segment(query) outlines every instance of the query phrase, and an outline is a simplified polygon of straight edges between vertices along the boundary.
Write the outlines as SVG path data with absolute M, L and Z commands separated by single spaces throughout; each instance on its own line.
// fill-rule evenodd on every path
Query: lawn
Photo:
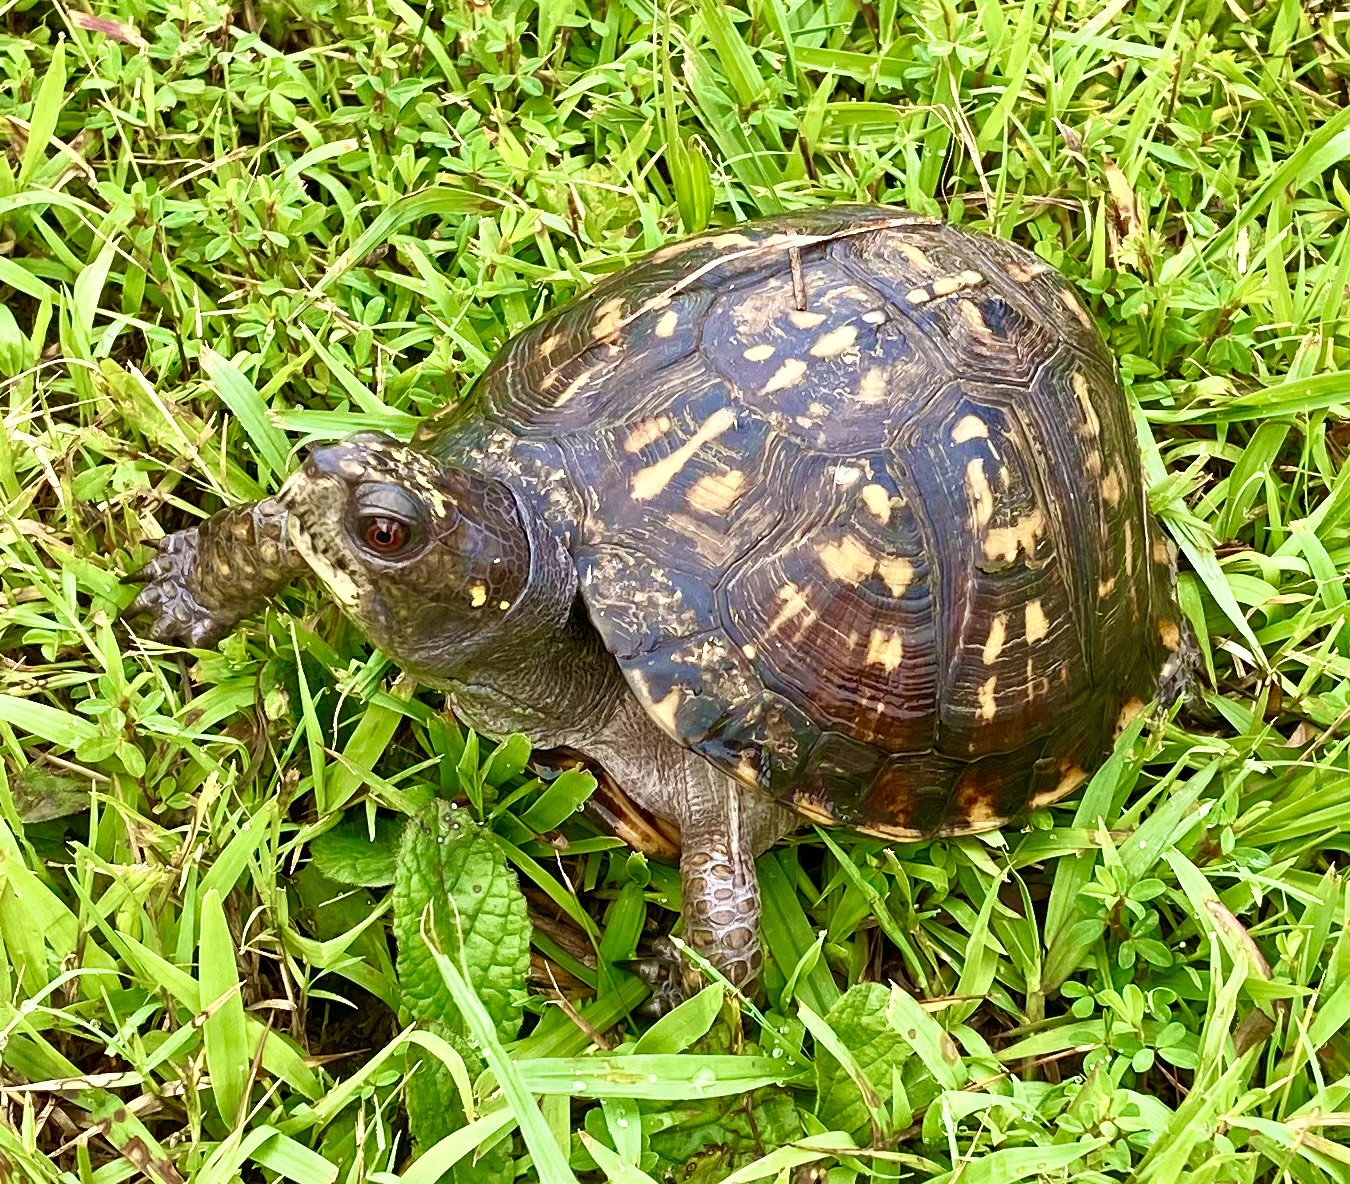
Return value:
M 1350 1180 L 1350 636 L 1345 585 L 1350 546 L 1350 14 L 1314 0 L 748 0 L 651 6 L 647 0 L 382 0 L 92 0 L 0 0 L 0 1178 L 28 1183 L 649 1181 L 1314 1182 Z M 634 852 L 599 824 L 588 773 L 532 767 L 526 744 L 479 741 L 362 638 L 314 588 L 297 585 L 211 652 L 155 644 L 120 616 L 153 539 L 277 487 L 301 445 L 372 427 L 407 436 L 421 415 L 460 397 L 508 336 L 586 285 L 685 233 L 769 212 L 850 200 L 885 201 L 1015 239 L 1067 274 L 1104 329 L 1134 403 L 1152 505 L 1182 552 L 1181 598 L 1203 651 L 1203 685 L 1187 708 L 1128 728 L 1109 764 L 1072 798 L 990 835 L 906 845 L 811 827 L 761 860 L 770 961 L 762 1007 L 710 988 L 654 1024 L 626 960 L 676 918 L 679 876 L 658 851 Z

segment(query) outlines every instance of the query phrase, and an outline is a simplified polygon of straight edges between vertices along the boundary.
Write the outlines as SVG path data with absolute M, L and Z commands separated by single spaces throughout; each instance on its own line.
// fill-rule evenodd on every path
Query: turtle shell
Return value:
M 613 276 L 512 340 L 484 375 L 470 401 L 430 428 L 438 454 L 505 474 L 549 518 L 573 553 L 589 613 L 638 697 L 665 731 L 745 784 L 763 789 L 815 819 L 899 838 L 979 830 L 1074 790 L 1107 755 L 1120 725 L 1154 696 L 1182 641 L 1170 551 L 1146 507 L 1132 417 L 1109 354 L 1091 319 L 1049 265 L 1010 244 L 895 209 L 838 207 L 765 219 L 680 242 Z

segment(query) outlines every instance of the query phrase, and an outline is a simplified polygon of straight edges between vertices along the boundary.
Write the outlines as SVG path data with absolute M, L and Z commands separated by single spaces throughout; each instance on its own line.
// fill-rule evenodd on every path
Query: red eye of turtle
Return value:
M 364 542 L 372 550 L 378 553 L 390 553 L 400 550 L 406 543 L 408 536 L 408 529 L 404 523 L 392 517 L 379 516 L 368 518 L 365 523 L 363 533 Z

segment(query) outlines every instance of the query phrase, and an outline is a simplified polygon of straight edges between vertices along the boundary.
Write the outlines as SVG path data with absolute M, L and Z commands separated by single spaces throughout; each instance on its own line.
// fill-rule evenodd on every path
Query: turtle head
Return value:
M 545 578 L 534 560 L 542 532 L 553 543 L 542 520 L 523 506 L 508 485 L 478 474 L 441 465 L 433 457 L 376 433 L 364 433 L 313 451 L 277 496 L 287 513 L 289 542 L 369 639 L 413 672 L 430 682 L 453 681 L 520 628 L 521 618 L 537 617 L 535 588 Z M 558 589 L 543 589 L 543 599 L 553 601 Z

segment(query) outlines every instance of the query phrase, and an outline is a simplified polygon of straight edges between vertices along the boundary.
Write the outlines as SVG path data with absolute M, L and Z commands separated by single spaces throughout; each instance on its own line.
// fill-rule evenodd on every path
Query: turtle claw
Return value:
M 669 937 L 659 937 L 648 945 L 645 953 L 622 964 L 626 968 L 652 987 L 652 993 L 639 1009 L 648 1018 L 660 1018 L 691 996 L 698 986 L 689 980 L 691 968 L 674 942 Z
M 165 643 L 184 643 L 198 648 L 209 647 L 222 637 L 234 623 L 233 619 L 225 620 L 202 605 L 195 592 L 199 562 L 199 537 L 197 529 L 191 528 L 168 536 L 156 544 L 157 552 L 144 566 L 122 578 L 125 583 L 143 583 L 142 589 L 124 612 L 125 616 L 144 615 L 150 618 L 147 632 L 152 639 Z

